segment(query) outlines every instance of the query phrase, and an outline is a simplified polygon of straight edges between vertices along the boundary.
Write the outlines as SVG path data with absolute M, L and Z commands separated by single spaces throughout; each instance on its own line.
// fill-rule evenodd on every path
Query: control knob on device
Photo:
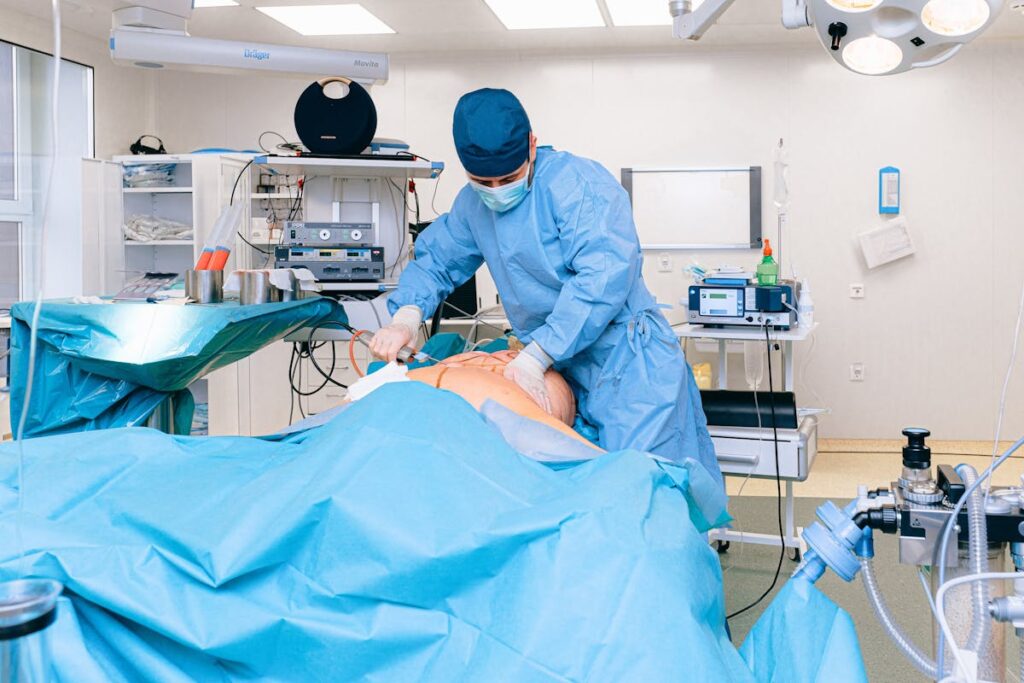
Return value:
M 903 495 L 908 501 L 924 505 L 929 505 L 941 502 L 945 495 L 938 487 L 931 473 L 931 450 L 926 444 L 926 438 L 930 436 L 930 431 L 922 428 L 907 428 L 901 431 L 908 441 L 903 448 L 903 473 L 900 479 L 900 485 L 903 490 Z
M 902 434 L 908 439 L 907 445 L 903 447 L 903 466 L 915 469 L 929 469 L 931 464 L 931 449 L 926 444 L 926 438 L 930 436 L 930 431 L 926 429 L 910 427 L 902 430 Z

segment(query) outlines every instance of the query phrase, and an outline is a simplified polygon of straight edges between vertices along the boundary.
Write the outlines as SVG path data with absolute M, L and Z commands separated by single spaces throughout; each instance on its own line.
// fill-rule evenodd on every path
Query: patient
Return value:
M 556 371 L 548 370 L 545 377 L 552 408 L 552 415 L 546 414 L 515 382 L 505 379 L 503 373 L 505 366 L 518 355 L 518 351 L 500 351 L 495 353 L 473 352 L 453 356 L 437 365 L 409 370 L 408 378 L 456 393 L 479 410 L 486 400 L 491 399 L 522 416 L 542 423 L 593 447 L 598 448 L 575 432 L 572 427 L 576 411 L 575 398 L 566 380 Z

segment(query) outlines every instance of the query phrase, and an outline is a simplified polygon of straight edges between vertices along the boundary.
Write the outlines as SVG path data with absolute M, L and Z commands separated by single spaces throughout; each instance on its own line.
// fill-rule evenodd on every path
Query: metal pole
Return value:
M 174 413 L 174 404 L 172 396 L 169 395 L 152 413 L 146 422 L 146 426 L 163 432 L 167 434 L 175 434 Z

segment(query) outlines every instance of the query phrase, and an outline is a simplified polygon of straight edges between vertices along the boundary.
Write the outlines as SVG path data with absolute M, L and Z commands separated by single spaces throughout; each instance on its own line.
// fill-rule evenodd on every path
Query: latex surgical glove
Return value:
M 408 305 L 398 309 L 394 315 L 390 324 L 375 332 L 370 343 L 371 352 L 378 358 L 391 362 L 395 361 L 400 350 L 404 347 L 411 346 L 418 336 L 419 328 L 422 322 L 422 314 L 418 306 Z
M 552 364 L 551 358 L 535 343 L 531 343 L 514 359 L 505 367 L 504 374 L 505 378 L 514 382 L 522 389 L 548 414 L 552 413 L 551 403 L 544 377 L 545 372 Z

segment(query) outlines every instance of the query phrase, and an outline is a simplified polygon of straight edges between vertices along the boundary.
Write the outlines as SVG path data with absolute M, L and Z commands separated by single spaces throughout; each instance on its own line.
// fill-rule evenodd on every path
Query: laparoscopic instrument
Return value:
M 419 362 L 424 362 L 431 361 L 437 363 L 441 362 L 421 351 L 418 351 L 412 347 L 406 346 L 401 348 L 397 355 L 397 360 L 402 363 Z M 366 330 L 358 330 L 345 323 L 337 323 L 342 327 L 353 334 L 353 340 L 358 340 L 369 349 L 373 338 L 373 333 Z

